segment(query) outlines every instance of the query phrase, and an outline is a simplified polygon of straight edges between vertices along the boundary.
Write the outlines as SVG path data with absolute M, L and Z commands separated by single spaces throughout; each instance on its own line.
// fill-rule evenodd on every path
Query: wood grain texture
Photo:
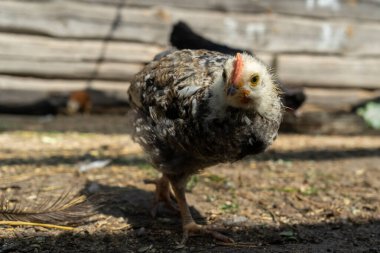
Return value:
M 53 79 L 55 80 L 46 79 L 0 75 L 0 104 L 5 105 L 16 105 L 29 104 L 49 97 L 53 94 L 59 94 L 66 95 L 72 91 L 84 89 L 88 87 L 88 82 L 85 80 L 71 80 Z M 101 91 L 113 97 L 123 101 L 128 101 L 127 91 L 131 83 L 127 82 L 109 81 L 95 80 L 91 84 L 91 88 Z
M 368 20 L 380 20 L 380 12 L 378 11 L 380 7 L 380 1 L 376 0 L 358 0 L 354 1 L 348 0 L 331 0 L 327 1 L 315 0 L 294 0 L 290 1 L 276 0 L 255 1 L 253 0 L 240 0 L 236 1 L 226 0 L 211 1 L 199 0 L 188 1 L 168 0 L 129 0 L 125 2 L 131 6 L 148 7 L 160 5 L 163 6 L 170 6 L 180 8 L 209 10 L 227 12 L 234 12 L 255 14 L 260 13 L 276 13 L 299 16 L 308 16 L 322 18 L 350 18 Z M 111 4 L 116 5 L 124 0 L 81 0 L 79 1 L 90 3 Z
M 130 80 L 142 68 L 143 64 L 127 63 L 105 62 L 100 65 L 98 70 L 94 62 L 75 62 L 53 61 L 44 61 L 23 59 L 5 58 L 0 58 L 0 73 L 4 74 L 26 76 L 32 76 L 48 78 L 86 79 L 94 79 L 92 78 L 111 80 Z
M 129 42 L 104 42 L 100 40 L 90 40 L 56 39 L 43 36 L 37 36 L 6 33 L 0 33 L 0 57 L 8 57 L 24 59 L 46 60 L 78 62 L 85 61 L 89 62 L 93 61 L 97 61 L 101 58 L 105 61 L 109 61 L 135 63 L 146 63 L 152 60 L 155 55 L 164 50 L 164 48 L 151 44 L 145 44 Z
M 164 49 L 157 46 L 126 42 L 113 42 L 109 43 L 104 51 L 104 55 L 101 54 L 103 44 L 99 41 L 85 40 L 63 40 L 38 36 L 11 34 L 3 34 L 0 34 L 0 73 L 14 75 L 62 78 L 80 78 L 87 79 L 91 78 L 115 80 L 131 80 L 134 75 L 142 68 L 144 64 L 151 61 L 155 55 Z M 259 57 L 265 62 L 270 65 L 273 59 L 271 55 L 267 54 L 259 54 Z M 101 63 L 97 65 L 98 59 L 102 59 Z
M 253 50 L 277 53 L 287 52 L 302 53 L 324 53 L 366 55 L 380 55 L 380 45 L 375 42 L 380 41 L 380 23 L 360 23 L 353 20 L 337 20 L 313 19 L 305 17 L 261 13 L 254 15 L 243 13 L 225 13 L 214 11 L 179 9 L 168 7 L 138 8 L 126 7 L 121 10 L 121 20 L 113 35 L 113 39 L 167 45 L 172 23 L 181 20 L 188 22 L 196 31 L 214 40 L 236 47 L 248 48 Z M 0 8 L 4 15 L 0 15 L 0 29 L 13 31 L 44 34 L 56 37 L 101 39 L 106 36 L 117 13 L 116 5 L 100 5 L 83 2 L 65 1 L 32 2 L 4 1 L 0 2 Z
M 286 84 L 320 87 L 346 87 L 369 88 L 376 89 L 380 88 L 380 77 L 379 73 L 380 59 L 357 58 L 355 57 L 346 58 L 331 56 L 288 55 L 282 55 L 278 57 L 277 68 L 279 78 Z
M 3 75 L 0 75 L 0 89 L 6 90 L 27 90 L 47 92 L 64 91 L 70 91 L 84 89 L 86 88 L 88 84 L 86 80 L 70 80 L 52 79 L 54 80 L 26 77 L 19 77 Z M 130 83 L 128 82 L 95 80 L 91 83 L 91 87 L 95 89 L 115 91 L 119 93 L 127 94 L 126 91 L 128 90 Z
M 367 90 L 351 88 L 341 89 L 330 88 L 330 89 L 308 87 L 304 89 L 304 91 L 307 97 L 307 104 L 315 108 L 316 110 L 333 111 L 341 110 L 346 111 L 350 111 L 352 107 L 364 101 L 372 99 L 376 97 L 380 96 L 380 89 L 374 90 Z

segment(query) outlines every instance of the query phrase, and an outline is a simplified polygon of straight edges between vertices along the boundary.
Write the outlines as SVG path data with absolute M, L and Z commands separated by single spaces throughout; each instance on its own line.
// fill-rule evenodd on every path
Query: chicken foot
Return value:
M 232 239 L 216 231 L 212 227 L 205 225 L 200 225 L 195 222 L 190 212 L 187 202 L 185 194 L 186 181 L 187 177 L 180 178 L 176 177 L 172 177 L 169 179 L 176 198 L 180 213 L 181 213 L 183 229 L 183 236 L 181 244 L 185 244 L 187 240 L 190 235 L 201 235 L 208 234 L 217 240 L 222 241 L 228 243 L 234 242 Z
M 169 179 L 164 175 L 162 175 L 162 177 L 158 179 L 154 180 L 150 180 L 148 179 L 144 180 L 145 185 L 146 184 L 153 184 L 156 186 L 155 197 L 151 211 L 151 213 L 152 217 L 156 217 L 160 205 L 162 204 L 170 210 L 176 213 L 179 211 L 172 198 L 172 195 L 170 190 Z

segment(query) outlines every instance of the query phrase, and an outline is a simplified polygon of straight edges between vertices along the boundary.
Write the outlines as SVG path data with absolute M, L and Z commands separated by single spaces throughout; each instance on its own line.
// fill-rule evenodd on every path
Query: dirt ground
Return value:
M 72 232 L 35 226 L 0 226 L 0 253 L 11 252 L 216 252 L 360 252 L 371 253 L 380 252 L 380 135 L 356 136 L 320 136 L 281 134 L 275 144 L 264 154 L 232 164 L 224 164 L 207 169 L 202 174 L 193 177 L 189 183 L 187 196 L 194 216 L 198 222 L 212 224 L 223 229 L 223 233 L 234 239 L 236 244 L 224 245 L 207 236 L 190 238 L 185 247 L 179 246 L 181 231 L 179 217 L 162 209 L 156 219 L 151 218 L 149 211 L 153 198 L 154 186 L 143 184 L 144 179 L 154 178 L 159 175 L 145 160 L 141 150 L 130 138 L 127 125 L 128 119 L 122 116 L 82 116 L 66 118 L 13 117 L 0 115 L 0 193 L 9 200 L 20 205 L 35 206 L 45 198 L 57 196 L 65 192 L 90 196 L 101 196 L 103 204 L 87 222 L 76 226 Z M 79 172 L 93 161 L 110 161 L 108 166 Z

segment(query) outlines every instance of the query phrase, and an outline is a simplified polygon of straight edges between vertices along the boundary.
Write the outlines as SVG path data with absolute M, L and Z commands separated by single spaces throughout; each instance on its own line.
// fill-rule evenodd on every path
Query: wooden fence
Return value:
M 276 74 L 285 85 L 305 87 L 310 100 L 323 105 L 341 107 L 340 101 L 346 106 L 379 94 L 380 82 L 380 0 L 236 0 L 182 0 L 0 0 L 0 102 L 22 99 L 34 99 L 45 95 L 51 91 L 66 91 L 80 89 L 90 84 L 94 87 L 119 93 L 126 90 L 131 77 L 156 54 L 168 46 L 168 40 L 172 24 L 180 20 L 186 21 L 195 31 L 213 40 L 232 46 L 250 49 L 276 70 Z M 25 96 L 8 96 L 9 90 L 13 94 L 17 91 Z

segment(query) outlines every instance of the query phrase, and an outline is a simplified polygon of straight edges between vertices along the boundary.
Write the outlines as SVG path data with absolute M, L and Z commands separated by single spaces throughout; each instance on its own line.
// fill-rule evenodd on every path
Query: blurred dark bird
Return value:
M 156 182 L 156 201 L 152 213 L 155 214 L 158 203 L 163 202 L 169 207 L 176 209 L 170 197 L 170 184 L 173 189 L 182 218 L 184 235 L 183 243 L 190 233 L 210 234 L 217 239 L 230 242 L 230 239 L 206 226 L 202 226 L 195 223 L 190 213 L 185 196 L 185 186 L 190 176 L 208 167 L 219 163 L 234 162 L 246 156 L 263 152 L 276 138 L 282 116 L 282 106 L 277 84 L 267 67 L 255 57 L 245 53 L 233 56 L 213 51 L 201 50 L 183 50 L 172 52 L 146 65 L 144 69 L 137 74 L 132 82 L 128 93 L 135 118 L 134 123 L 134 138 L 141 145 L 148 155 L 154 167 L 164 175 Z
M 4 114 L 25 115 L 56 115 L 60 113 L 60 108 L 64 107 L 66 101 L 66 97 L 54 95 L 48 97 L 31 103 L 21 104 L 6 104 L 0 103 L 0 114 Z
M 170 37 L 170 44 L 178 49 L 202 49 L 220 52 L 224 54 L 233 55 L 244 52 L 251 55 L 255 55 L 251 51 L 247 49 L 243 49 L 233 48 L 213 42 L 203 37 L 196 33 L 184 22 L 181 21 L 173 25 L 172 31 Z M 281 86 L 280 87 L 283 91 L 282 100 L 284 107 L 293 111 L 297 110 L 303 104 L 306 99 L 306 96 L 302 90 L 291 90 Z
M 233 48 L 213 42 L 199 35 L 192 30 L 185 22 L 180 21 L 173 25 L 172 31 L 170 35 L 170 43 L 179 50 L 184 49 L 202 49 L 220 52 L 224 54 L 233 55 L 237 53 L 241 53 L 245 52 L 249 54 L 254 55 L 247 49 L 241 49 Z

